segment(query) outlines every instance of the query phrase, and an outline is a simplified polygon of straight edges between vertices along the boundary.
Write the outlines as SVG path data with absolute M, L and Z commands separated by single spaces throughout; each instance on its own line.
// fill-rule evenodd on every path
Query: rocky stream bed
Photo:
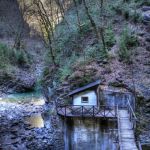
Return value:
M 48 105 L 44 104 L 44 99 L 34 102 L 27 103 L 19 102 L 20 103 L 5 102 L 1 97 L 0 102 L 0 149 L 5 150 L 29 150 L 27 149 L 34 150 L 40 150 L 63 149 L 64 144 L 62 139 L 63 135 L 58 124 L 58 120 L 56 116 L 49 114 L 51 113 L 48 108 L 53 108 L 50 106 L 46 106 Z

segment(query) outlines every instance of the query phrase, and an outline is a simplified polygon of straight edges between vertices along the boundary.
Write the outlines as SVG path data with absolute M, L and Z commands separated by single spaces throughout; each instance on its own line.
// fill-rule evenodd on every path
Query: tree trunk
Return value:
M 100 44 L 100 39 L 99 32 L 97 28 L 96 24 L 93 19 L 91 15 L 90 14 L 88 7 L 86 3 L 86 0 L 83 0 L 83 2 L 85 9 L 86 13 L 91 24 L 94 31 L 99 44 Z
M 82 31 L 80 19 L 79 14 L 78 8 L 76 0 L 73 0 L 76 10 L 77 17 L 78 25 L 80 32 Z

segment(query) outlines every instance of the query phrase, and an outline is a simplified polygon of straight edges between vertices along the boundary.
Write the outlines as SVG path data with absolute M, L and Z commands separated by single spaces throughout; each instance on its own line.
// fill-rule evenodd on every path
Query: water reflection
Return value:
M 44 121 L 41 114 L 37 114 L 26 118 L 26 120 L 30 125 L 31 129 L 33 127 L 37 128 L 41 128 L 44 127 Z
M 31 128 L 44 128 L 42 127 L 50 128 L 51 126 L 51 121 L 50 116 L 48 112 L 45 112 L 41 114 L 35 114 L 31 116 L 25 118 L 25 121 L 29 123 Z
M 65 150 L 85 150 L 83 149 L 90 150 L 116 150 L 117 148 L 117 144 L 115 144 L 115 140 L 113 136 L 110 133 L 110 129 L 115 131 L 116 127 L 116 123 L 108 121 L 104 121 L 97 119 L 98 120 L 90 119 L 88 117 L 88 119 L 81 120 L 83 119 L 67 119 L 65 123 L 65 133 L 64 137 L 65 141 Z

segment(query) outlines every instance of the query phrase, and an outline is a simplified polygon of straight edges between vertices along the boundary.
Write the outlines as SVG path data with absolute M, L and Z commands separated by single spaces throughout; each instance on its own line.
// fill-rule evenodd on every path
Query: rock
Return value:
M 142 11 L 150 11 L 150 6 L 143 6 L 142 9 Z
M 117 78 L 116 80 L 109 83 L 109 85 L 115 87 L 119 87 L 126 88 L 126 85 L 124 84 L 122 79 L 121 78 Z
M 146 48 L 147 51 L 150 51 L 150 45 L 147 45 Z
M 62 86 L 69 86 L 69 83 L 68 82 L 64 82 L 63 81 Z
M 137 35 L 142 36 L 146 35 L 145 34 L 145 31 L 137 31 Z
M 150 34 L 146 34 L 145 39 L 147 42 L 150 42 Z
M 149 24 L 150 22 L 150 11 L 145 11 L 147 12 L 144 12 L 142 16 L 143 16 L 143 23 Z
M 11 93 L 18 92 L 24 92 L 33 91 L 35 87 L 35 83 L 36 81 L 34 76 L 30 73 L 26 71 L 21 70 L 20 72 L 20 70 L 16 70 L 16 71 L 14 74 L 13 72 L 9 73 L 4 72 L 0 72 L 0 83 L 1 87 L 2 85 L 4 86 L 4 90 L 3 91 Z
M 108 61 L 106 60 L 98 60 L 97 63 L 100 64 L 108 64 Z
M 32 77 L 28 77 L 26 78 L 22 78 L 18 79 L 18 82 L 16 86 L 15 91 L 20 92 L 24 92 L 33 91 L 35 87 L 35 79 Z

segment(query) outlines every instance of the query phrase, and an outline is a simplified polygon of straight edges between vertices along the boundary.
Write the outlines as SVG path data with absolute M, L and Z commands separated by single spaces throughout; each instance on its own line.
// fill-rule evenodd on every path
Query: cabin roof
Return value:
M 75 94 L 79 93 L 88 89 L 96 86 L 100 84 L 100 80 L 98 80 L 96 81 L 91 83 L 77 89 L 76 89 L 69 93 L 69 96 L 71 96 Z

